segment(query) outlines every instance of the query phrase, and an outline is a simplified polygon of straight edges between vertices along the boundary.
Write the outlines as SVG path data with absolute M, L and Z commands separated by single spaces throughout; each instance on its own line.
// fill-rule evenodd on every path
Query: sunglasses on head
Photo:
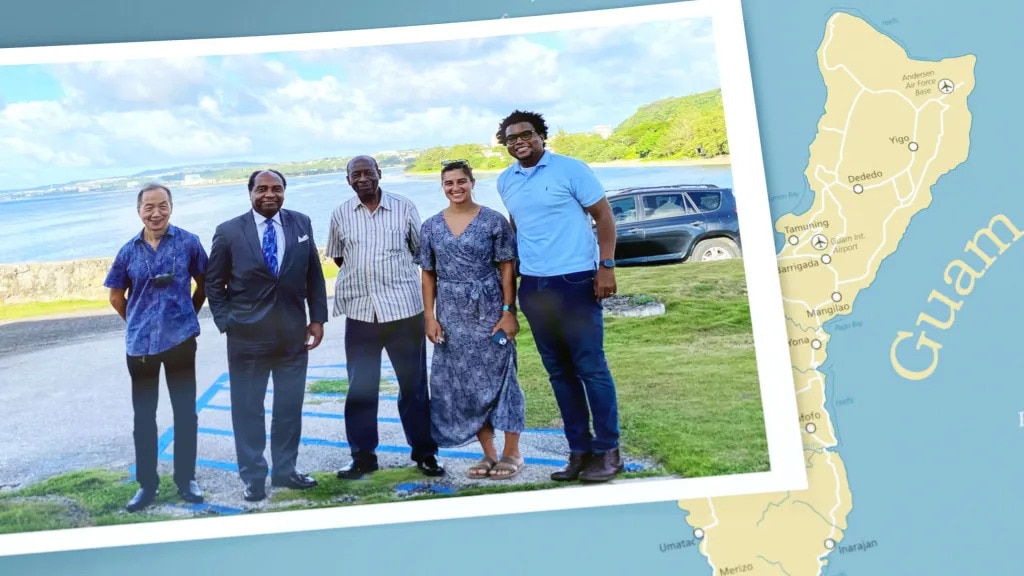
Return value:
M 469 163 L 467 159 L 458 159 L 456 160 L 442 160 L 440 164 L 444 167 L 455 166 L 464 166 L 468 167 Z

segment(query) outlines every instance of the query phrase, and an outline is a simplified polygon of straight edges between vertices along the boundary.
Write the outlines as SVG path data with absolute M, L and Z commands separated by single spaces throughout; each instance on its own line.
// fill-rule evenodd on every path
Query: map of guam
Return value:
M 827 381 L 818 369 L 826 359 L 829 339 L 826 322 L 851 313 L 859 292 L 873 283 L 881 262 L 895 251 L 913 216 L 929 206 L 933 184 L 967 159 L 972 118 L 966 102 L 974 87 L 975 56 L 969 55 L 933 62 L 910 59 L 902 47 L 858 17 L 839 12 L 829 19 L 816 57 L 827 92 L 825 110 L 818 123 L 805 174 L 814 196 L 812 206 L 802 215 L 788 214 L 778 219 L 775 229 L 787 239 L 778 257 L 800 417 L 808 475 L 807 491 L 679 501 L 714 576 L 759 575 L 814 576 L 820 574 L 831 554 L 875 545 L 871 542 L 842 541 L 854 500 L 826 406 Z

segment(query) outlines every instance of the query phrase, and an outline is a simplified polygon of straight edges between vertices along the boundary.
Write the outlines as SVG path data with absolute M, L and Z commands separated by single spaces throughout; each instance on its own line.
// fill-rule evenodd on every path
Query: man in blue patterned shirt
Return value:
M 132 513 L 152 503 L 158 492 L 159 478 L 157 471 L 158 443 L 156 416 L 159 393 L 159 374 L 163 365 L 173 412 L 174 440 L 174 479 L 180 497 L 191 503 L 203 502 L 203 495 L 195 479 L 197 432 L 195 356 L 200 328 L 197 315 L 205 300 L 204 279 L 208 257 L 197 235 L 170 224 L 173 203 L 170 189 L 158 184 L 150 184 L 139 192 L 136 206 L 144 228 L 118 251 L 103 285 L 110 289 L 110 304 L 126 322 L 126 361 L 132 384 L 136 478 L 141 487 L 125 507 Z

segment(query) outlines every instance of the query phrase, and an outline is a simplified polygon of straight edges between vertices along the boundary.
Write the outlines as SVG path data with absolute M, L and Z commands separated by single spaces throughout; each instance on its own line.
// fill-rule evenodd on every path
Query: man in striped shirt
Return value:
M 325 254 L 339 266 L 334 299 L 334 316 L 345 316 L 345 345 L 349 385 L 344 410 L 346 436 L 352 452 L 352 461 L 337 473 L 339 479 L 356 479 L 379 468 L 375 452 L 378 445 L 377 417 L 382 350 L 386 350 L 395 371 L 400 389 L 398 409 L 406 439 L 412 449 L 411 456 L 422 473 L 429 476 L 442 476 L 445 471 L 437 460 L 437 448 L 430 431 L 424 315 L 420 271 L 414 259 L 418 247 L 421 222 L 415 205 L 404 197 L 382 190 L 379 185 L 381 172 L 375 158 L 359 155 L 347 165 L 347 181 L 357 194 L 336 208 L 332 214 Z

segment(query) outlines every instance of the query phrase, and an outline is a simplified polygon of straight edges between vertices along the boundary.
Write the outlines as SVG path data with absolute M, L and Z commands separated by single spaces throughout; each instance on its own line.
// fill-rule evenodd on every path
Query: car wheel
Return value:
M 701 241 L 695 246 L 691 260 L 704 262 L 708 261 L 732 259 L 740 257 L 740 253 L 736 244 L 730 240 L 725 238 L 714 238 Z

